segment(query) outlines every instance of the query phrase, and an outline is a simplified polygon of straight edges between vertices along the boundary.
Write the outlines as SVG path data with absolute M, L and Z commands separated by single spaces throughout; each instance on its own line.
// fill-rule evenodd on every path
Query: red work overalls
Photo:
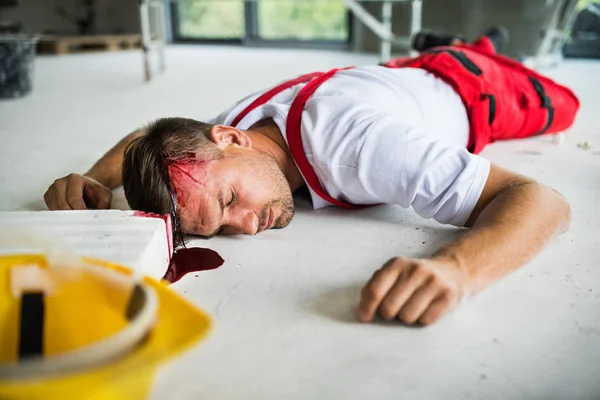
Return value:
M 521 138 L 548 133 L 556 133 L 567 129 L 573 122 L 579 107 L 579 101 L 572 91 L 510 59 L 496 54 L 489 39 L 483 38 L 474 44 L 433 48 L 414 58 L 401 58 L 392 60 L 383 66 L 391 68 L 402 68 L 407 67 L 424 69 L 451 85 L 461 97 L 466 108 L 470 123 L 470 133 L 467 148 L 470 152 L 477 154 L 488 144 L 496 140 Z M 257 107 L 264 104 L 280 92 L 300 83 L 307 83 L 294 99 L 288 114 L 286 126 L 287 141 L 293 156 L 309 187 L 323 199 L 337 206 L 352 208 L 357 206 L 331 198 L 322 187 L 304 152 L 301 134 L 301 115 L 307 101 L 319 86 L 341 69 L 335 69 L 328 72 L 317 72 L 305 75 L 278 85 L 257 98 L 233 120 L 232 125 L 236 126 L 247 114 Z

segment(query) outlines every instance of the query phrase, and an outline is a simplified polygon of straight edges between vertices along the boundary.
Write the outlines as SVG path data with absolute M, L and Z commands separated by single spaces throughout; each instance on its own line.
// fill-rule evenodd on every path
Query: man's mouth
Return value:
M 275 216 L 272 208 L 269 208 L 269 212 L 267 221 L 263 230 L 270 229 L 272 226 L 274 222 L 275 218 Z

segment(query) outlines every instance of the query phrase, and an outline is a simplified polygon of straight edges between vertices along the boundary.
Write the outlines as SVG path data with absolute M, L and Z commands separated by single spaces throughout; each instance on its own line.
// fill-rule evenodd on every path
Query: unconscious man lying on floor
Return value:
M 162 118 L 127 136 L 83 175 L 73 174 L 55 181 L 44 196 L 49 209 L 110 208 L 112 189 L 122 184 L 131 209 L 171 215 L 176 245 L 184 244 L 184 235 L 255 234 L 271 228 L 285 228 L 294 215 L 293 192 L 307 185 L 315 208 L 334 206 L 352 208 L 385 203 L 411 207 L 421 216 L 446 224 L 472 228 L 455 242 L 425 259 L 393 258 L 378 269 L 363 290 L 358 312 L 361 321 L 371 321 L 377 313 L 385 319 L 397 318 L 406 323 L 432 324 L 457 305 L 465 296 L 472 295 L 521 266 L 542 249 L 551 237 L 568 229 L 571 208 L 561 194 L 539 182 L 499 167 L 476 154 L 493 141 L 561 132 L 572 125 L 579 107 L 578 98 L 567 88 L 497 53 L 507 38 L 504 28 L 495 28 L 471 45 L 456 37 L 424 33 L 416 35 L 412 45 L 422 53 L 416 58 L 395 59 L 383 65 L 360 66 L 308 74 L 247 96 L 207 123 L 183 118 Z

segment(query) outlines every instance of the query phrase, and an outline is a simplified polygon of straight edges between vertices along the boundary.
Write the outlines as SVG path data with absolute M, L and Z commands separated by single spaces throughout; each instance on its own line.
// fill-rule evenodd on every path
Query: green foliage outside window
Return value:
M 261 39 L 322 40 L 346 40 L 348 33 L 347 11 L 343 0 L 256 0 L 258 15 L 258 34 Z M 185 37 L 196 38 L 217 39 L 242 38 L 245 33 L 244 0 L 178 0 L 178 13 L 180 24 L 180 34 Z
M 593 3 L 600 4 L 600 0 L 579 0 L 578 5 L 580 9 L 582 9 L 586 7 L 589 4 Z
M 224 39 L 239 38 L 243 37 L 245 31 L 244 10 L 244 0 L 178 0 L 177 4 L 180 24 L 180 34 L 185 37 L 214 39 L 212 38 Z
M 340 0 L 301 0 L 297 1 L 291 0 L 259 0 L 258 4 L 259 26 L 259 37 L 266 39 L 289 39 L 312 40 L 346 40 L 348 32 L 347 11 L 344 2 Z

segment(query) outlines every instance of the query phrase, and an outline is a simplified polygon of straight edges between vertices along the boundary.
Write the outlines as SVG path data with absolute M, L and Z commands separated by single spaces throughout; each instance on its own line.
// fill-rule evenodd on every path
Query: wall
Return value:
M 469 39 L 474 38 L 490 26 L 498 23 L 509 27 L 512 37 L 506 52 L 513 57 L 532 54 L 536 51 L 541 41 L 541 32 L 550 18 L 550 8 L 545 5 L 555 2 L 551 0 L 423 0 L 423 27 L 447 33 L 461 33 Z M 28 32 L 74 33 L 76 29 L 74 24 L 55 13 L 55 6 L 59 5 L 66 9 L 83 15 L 82 0 L 19 0 L 19 6 L 0 10 L 0 20 L 21 21 Z M 97 28 L 100 33 L 124 33 L 139 32 L 138 0 L 97 0 Z M 356 19 L 353 24 L 353 48 L 358 51 L 375 52 L 379 51 L 379 40 Z M 399 3 L 394 6 L 393 30 L 400 35 L 408 30 L 409 5 Z M 379 17 L 381 7 L 380 3 L 363 2 L 362 4 L 375 16 Z M 166 7 L 167 37 L 171 36 L 170 28 L 169 7 Z M 403 49 L 395 49 L 395 53 L 401 53 Z
M 75 24 L 57 14 L 55 10 L 57 5 L 73 13 L 84 16 L 83 0 L 19 0 L 19 6 L 0 10 L 0 19 L 21 22 L 26 31 L 38 33 L 58 33 L 71 34 L 76 33 L 77 29 Z M 139 32 L 138 0 L 97 0 L 96 12 L 97 16 L 96 28 L 98 33 L 128 33 Z
M 423 0 L 423 28 L 449 33 L 460 33 L 468 39 L 473 39 L 483 32 L 489 27 L 497 24 L 501 24 L 507 27 L 511 34 L 511 40 L 506 50 L 507 54 L 513 57 L 533 54 L 541 44 L 542 31 L 550 20 L 553 1 L 541 0 Z M 356 51 L 379 51 L 379 39 L 359 22 L 355 20 L 353 25 L 355 37 L 353 46 Z M 393 31 L 398 34 L 406 34 L 408 30 L 410 8 L 408 4 L 399 3 L 393 6 Z M 380 16 L 381 4 L 363 3 L 376 18 Z M 402 49 L 396 49 L 396 53 L 400 53 Z

